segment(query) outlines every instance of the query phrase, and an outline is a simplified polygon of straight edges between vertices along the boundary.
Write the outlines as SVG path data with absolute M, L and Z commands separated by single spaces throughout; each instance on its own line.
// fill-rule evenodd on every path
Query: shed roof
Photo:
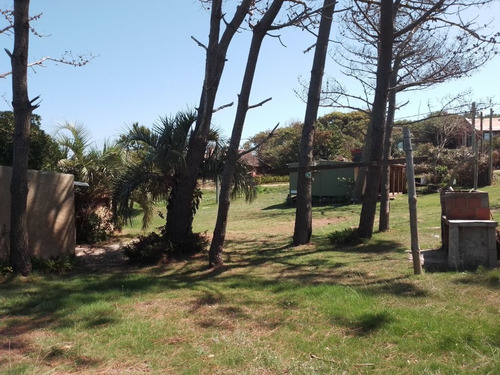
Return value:
M 500 132 L 500 117 L 493 117 L 492 120 L 492 131 L 495 132 Z M 484 117 L 483 120 L 483 131 L 485 132 L 489 131 L 490 122 L 490 118 L 488 117 Z M 479 118 L 476 118 L 474 123 L 476 131 L 480 131 L 481 129 L 481 122 Z M 465 119 L 469 122 L 468 123 L 472 125 L 472 120 L 470 119 Z

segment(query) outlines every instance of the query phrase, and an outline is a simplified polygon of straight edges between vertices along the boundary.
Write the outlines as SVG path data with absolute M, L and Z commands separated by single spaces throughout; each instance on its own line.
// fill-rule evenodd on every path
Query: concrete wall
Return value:
M 29 170 L 28 175 L 28 230 L 30 251 L 32 255 L 47 258 L 53 256 L 74 254 L 75 248 L 74 179 L 73 175 Z M 10 209 L 10 184 L 12 171 L 10 167 L 0 166 L 0 258 L 7 258 L 9 253 Z

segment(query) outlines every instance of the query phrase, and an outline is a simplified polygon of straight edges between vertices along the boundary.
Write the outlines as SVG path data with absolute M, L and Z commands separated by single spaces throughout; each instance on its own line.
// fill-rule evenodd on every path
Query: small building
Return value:
M 490 117 L 483 117 L 482 124 L 480 118 L 476 118 L 474 122 L 474 126 L 477 135 L 485 140 L 489 140 L 490 136 Z M 492 117 L 491 120 L 492 130 L 492 134 L 493 138 L 500 137 L 500 117 Z M 472 128 L 472 119 L 466 119 L 470 126 Z
M 313 164 L 318 169 L 311 172 L 312 184 L 312 197 L 314 203 L 345 202 L 349 202 L 353 197 L 353 193 L 354 183 L 358 175 L 359 167 L 347 162 L 329 161 L 320 161 Z M 393 194 L 406 192 L 406 188 L 405 165 L 390 165 L 390 192 Z M 289 193 L 287 201 L 293 200 L 297 193 L 298 168 L 299 162 L 287 164 L 290 170 L 290 176 Z
M 352 167 L 344 167 L 346 168 L 324 169 L 311 172 L 312 184 L 312 193 L 313 201 L 320 203 L 332 202 L 340 202 L 349 201 L 352 197 L 353 186 L 358 172 L 358 168 Z M 299 164 L 298 162 L 287 164 L 292 171 L 290 174 L 289 197 L 294 197 L 297 193 L 298 172 L 292 170 L 298 168 Z M 346 163 L 333 161 L 320 161 L 315 163 L 315 166 L 323 167 L 328 166 L 337 167 Z
M 253 153 L 247 153 L 242 156 L 241 155 L 240 161 L 248 167 L 251 171 L 254 177 L 255 176 L 260 176 L 268 173 L 271 169 L 269 165 L 265 163 Z

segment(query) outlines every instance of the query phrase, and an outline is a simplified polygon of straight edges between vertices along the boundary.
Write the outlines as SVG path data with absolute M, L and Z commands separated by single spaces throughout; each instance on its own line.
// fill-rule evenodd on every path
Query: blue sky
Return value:
M 146 1 L 128 0 L 31 0 L 32 14 L 44 13 L 34 25 L 43 38 L 32 36 L 30 42 L 30 60 L 36 60 L 46 56 L 59 57 L 66 51 L 77 53 L 90 53 L 96 56 L 87 66 L 79 68 L 50 63 L 29 71 L 29 92 L 31 97 L 42 96 L 41 106 L 36 111 L 42 118 L 42 127 L 51 134 L 56 126 L 67 121 L 83 123 L 98 143 L 115 137 L 136 121 L 149 127 L 161 116 L 173 115 L 178 111 L 197 106 L 203 78 L 204 52 L 190 37 L 193 36 L 204 43 L 207 39 L 209 13 L 202 8 L 197 0 L 150 0 Z M 242 138 L 247 138 L 261 131 L 304 118 L 305 105 L 293 92 L 300 87 L 298 79 L 308 80 L 313 53 L 302 53 L 314 42 L 311 34 L 297 29 L 281 32 L 283 47 L 277 38 L 266 38 L 261 54 L 251 98 L 251 105 L 272 97 L 270 102 L 249 112 Z M 500 102 L 499 56 L 492 60 L 478 73 L 468 78 L 409 95 L 410 104 L 400 112 L 399 117 L 422 115 L 428 112 L 427 102 L 436 103 L 440 97 L 470 88 L 474 91 L 473 100 L 491 96 L 496 104 Z M 235 102 L 234 107 L 215 113 L 214 123 L 229 138 L 231 130 L 250 38 L 248 31 L 237 34 L 230 50 L 216 105 Z M 11 79 L 0 80 L 0 110 L 10 110 L 11 92 Z M 500 14 L 500 4 L 497 0 L 493 8 L 484 9 L 484 17 Z M 339 77 L 339 71 L 334 62 L 330 60 L 327 64 L 327 75 Z M 0 72 L 10 70 L 7 55 L 0 52 Z M 12 38 L 2 35 L 2 48 L 12 49 Z M 0 9 L 12 7 L 12 1 L 0 0 Z M 500 112 L 500 105 L 494 106 L 495 112 Z M 322 109 L 320 113 L 328 113 L 330 109 Z

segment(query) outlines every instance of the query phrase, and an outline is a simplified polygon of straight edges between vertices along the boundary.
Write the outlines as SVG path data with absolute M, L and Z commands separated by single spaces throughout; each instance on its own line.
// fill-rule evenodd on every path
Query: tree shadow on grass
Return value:
M 335 251 L 355 253 L 370 253 L 377 254 L 392 253 L 396 252 L 401 253 L 405 251 L 405 248 L 399 242 L 395 241 L 385 240 L 372 238 L 372 239 L 366 241 L 359 244 L 351 245 L 341 245 L 326 243 L 321 246 L 324 247 L 329 247 L 331 251 Z
M 388 294 L 400 297 L 422 297 L 427 294 L 406 280 L 407 276 L 382 276 L 357 268 L 356 262 L 375 261 L 381 255 L 387 256 L 400 248 L 399 244 L 388 241 L 378 241 L 376 245 L 337 249 L 327 243 L 326 238 L 316 238 L 314 246 L 292 247 L 290 243 L 271 239 L 263 245 L 263 241 L 229 240 L 231 248 L 244 250 L 223 254 L 229 259 L 224 266 L 212 269 L 207 268 L 206 254 L 200 254 L 189 260 L 147 268 L 127 267 L 114 269 L 108 273 L 98 269 L 81 269 L 70 275 L 37 277 L 32 284 L 14 280 L 0 285 L 0 292 L 4 297 L 0 310 L 5 327 L 1 329 L 0 333 L 11 341 L 20 340 L 32 331 L 43 329 L 56 329 L 80 325 L 89 329 L 96 330 L 122 322 L 118 316 L 102 314 L 95 316 L 89 313 L 74 316 L 73 311 L 85 305 L 104 304 L 103 311 L 107 311 L 107 303 L 115 304 L 141 293 L 161 293 L 167 290 L 188 289 L 192 291 L 200 290 L 200 295 L 191 302 L 193 313 L 199 313 L 203 308 L 213 306 L 229 317 L 244 317 L 245 313 L 233 300 L 225 301 L 226 290 L 241 289 L 241 295 L 236 303 L 245 303 L 261 308 L 262 301 L 253 301 L 245 295 L 245 290 L 264 291 L 274 294 L 283 294 L 282 301 L 293 304 L 294 300 L 289 298 L 289 293 L 317 286 L 347 286 L 369 295 Z M 379 328 L 370 326 L 370 316 L 358 322 L 361 332 L 369 332 Z M 369 258 L 363 259 L 357 257 L 354 263 L 351 253 L 356 253 Z M 382 246 L 384 250 L 377 250 L 374 246 Z M 330 255 L 335 250 L 335 256 Z
M 368 312 L 361 314 L 355 318 L 349 319 L 343 316 L 332 316 L 332 323 L 346 327 L 351 334 L 357 336 L 365 336 L 374 333 L 395 321 L 394 317 L 388 311 L 383 311 L 379 312 Z
M 274 210 L 296 210 L 296 207 L 292 205 L 290 205 L 285 202 L 277 204 L 276 204 L 262 208 L 263 211 Z
M 429 292 L 410 282 L 398 280 L 394 280 L 389 283 L 380 283 L 372 285 L 367 286 L 364 290 L 365 293 L 369 295 L 377 295 L 386 294 L 395 296 L 400 297 L 425 297 L 429 296 Z

